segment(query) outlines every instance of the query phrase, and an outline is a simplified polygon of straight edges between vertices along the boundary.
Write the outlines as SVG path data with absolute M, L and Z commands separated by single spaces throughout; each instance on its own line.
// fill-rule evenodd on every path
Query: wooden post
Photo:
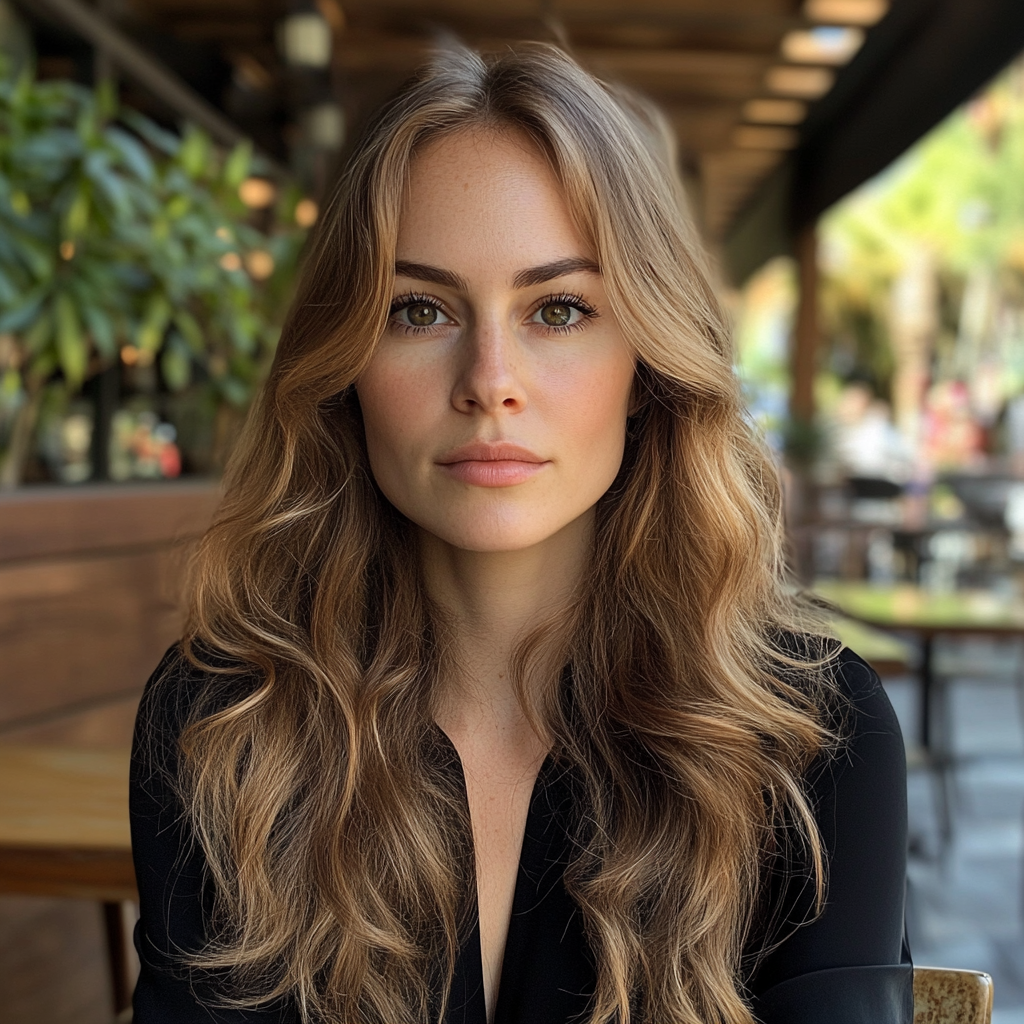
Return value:
M 820 332 L 818 306 L 819 274 L 816 225 L 811 225 L 801 230 L 796 240 L 796 251 L 798 267 L 798 303 L 790 356 L 791 384 L 789 403 L 789 412 L 792 420 L 808 424 L 813 420 L 815 411 L 814 385 Z
M 116 91 L 116 75 L 115 64 L 108 50 L 103 45 L 97 45 L 94 52 L 94 84 L 98 85 L 102 82 L 109 82 Z M 96 8 L 100 16 L 109 20 L 114 13 L 113 9 L 115 0 L 96 0 Z
M 181 117 L 195 123 L 223 145 L 232 146 L 248 140 L 248 136 L 237 126 L 187 84 L 116 27 L 95 8 L 80 0 L 33 0 L 32 9 L 40 7 L 63 22 L 105 54 L 107 59 L 123 74 L 135 81 L 165 103 Z M 261 154 L 261 161 L 283 180 L 290 180 L 289 172 L 266 154 Z
M 816 228 L 813 224 L 801 230 L 796 239 L 796 247 L 799 295 L 790 351 L 789 429 L 791 433 L 787 453 L 790 472 L 787 516 L 794 572 L 801 581 L 810 583 L 814 574 L 813 525 L 817 516 L 817 496 L 812 473 L 812 465 L 815 457 L 813 437 L 815 408 L 814 385 L 819 337 L 818 300 L 819 277 Z
M 110 479 L 109 464 L 109 453 L 113 419 L 119 405 L 121 388 L 121 366 L 119 357 L 115 355 L 112 364 L 99 372 L 92 380 L 93 426 L 90 447 L 91 477 L 92 481 L 106 481 Z M 116 95 L 117 85 L 115 64 L 108 49 L 101 44 L 95 46 L 93 75 L 94 85 L 108 83 Z M 115 0 L 96 0 L 96 8 L 99 16 L 109 19 Z M 118 1012 L 124 1007 L 119 1005 Z

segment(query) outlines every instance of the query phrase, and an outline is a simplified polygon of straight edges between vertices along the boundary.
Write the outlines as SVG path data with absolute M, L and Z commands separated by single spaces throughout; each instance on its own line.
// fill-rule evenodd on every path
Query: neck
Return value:
M 517 644 L 534 629 L 567 611 L 589 557 L 593 526 L 593 513 L 580 517 L 540 544 L 516 551 L 482 552 L 459 549 L 423 532 L 420 547 L 427 593 L 448 617 L 452 629 L 456 670 L 451 678 L 443 679 L 438 710 L 438 722 L 449 731 L 473 730 L 484 721 L 504 729 L 525 727 L 524 714 L 511 682 L 510 662 Z M 540 659 L 525 681 L 528 696 L 546 683 L 560 665 Z

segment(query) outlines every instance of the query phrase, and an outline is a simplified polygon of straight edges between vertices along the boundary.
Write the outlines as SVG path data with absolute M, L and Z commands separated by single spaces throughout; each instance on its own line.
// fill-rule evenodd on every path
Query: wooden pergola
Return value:
M 351 135 L 367 112 L 399 83 L 445 33 L 487 50 L 525 39 L 549 40 L 563 45 L 596 74 L 639 88 L 663 108 L 679 136 L 681 168 L 703 233 L 736 285 L 774 254 L 789 253 L 799 258 L 802 299 L 793 348 L 792 414 L 810 419 L 817 333 L 814 222 L 829 205 L 887 165 L 1024 48 L 1024 1 L 1016 0 L 135 0 L 16 0 L 36 35 L 41 70 L 67 71 L 70 52 L 79 77 L 117 71 L 125 98 L 159 116 L 197 120 L 227 144 L 247 135 L 278 164 L 295 166 L 308 138 L 320 131 L 319 181 L 343 142 L 342 123 Z M 83 71 L 83 50 L 98 57 Z
M 286 158 L 295 84 L 281 47 L 281 27 L 289 15 L 318 14 L 332 32 L 329 78 L 350 125 L 415 67 L 442 33 L 453 34 L 471 45 L 493 50 L 522 39 L 545 39 L 565 45 L 594 73 L 632 85 L 657 101 L 671 120 L 681 143 L 683 167 L 707 236 L 718 241 L 769 173 L 800 143 L 800 128 L 814 104 L 833 87 L 839 69 L 861 48 L 866 34 L 888 12 L 889 0 L 456 0 L 102 0 L 93 8 L 83 0 L 41 0 L 24 6 L 34 20 L 67 23 L 84 10 L 94 25 L 106 24 L 127 37 L 278 158 Z

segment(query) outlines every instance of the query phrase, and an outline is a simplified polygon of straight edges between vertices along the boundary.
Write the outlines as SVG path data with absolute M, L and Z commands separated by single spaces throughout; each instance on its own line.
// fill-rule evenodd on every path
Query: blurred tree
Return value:
M 984 360 L 1007 363 L 1006 387 L 1024 387 L 1024 366 L 1007 349 L 1024 341 L 1019 335 L 1024 301 L 1024 190 L 1020 185 L 1024 171 L 1024 62 L 1018 62 L 971 102 L 962 107 L 883 174 L 836 206 L 822 221 L 824 273 L 822 304 L 830 367 L 838 376 L 870 377 L 881 394 L 889 398 L 896 375 L 918 372 L 909 364 L 925 360 L 933 378 L 970 379 Z M 928 324 L 929 338 L 906 344 L 907 318 Z M 908 309 L 918 297 L 929 309 Z
M 243 411 L 271 359 L 304 234 L 293 216 L 301 197 L 294 188 L 269 189 L 277 204 L 259 225 L 238 192 L 257 167 L 247 144 L 222 155 L 202 132 L 189 127 L 180 138 L 133 111 L 119 111 L 111 92 L 102 85 L 94 92 L 66 81 L 38 82 L 27 71 L 15 79 L 0 75 L 0 413 L 8 411 L 7 437 L 0 469 L 0 488 L 17 486 L 31 448 L 40 407 L 47 389 L 73 396 L 88 379 L 119 362 L 132 366 L 154 365 L 171 393 L 198 392 L 219 409 Z

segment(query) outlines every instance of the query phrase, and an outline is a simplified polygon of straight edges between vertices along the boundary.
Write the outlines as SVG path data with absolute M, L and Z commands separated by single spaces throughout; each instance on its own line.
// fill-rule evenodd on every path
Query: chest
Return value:
M 535 782 L 542 758 L 536 752 L 500 757 L 493 750 L 476 755 L 470 753 L 463 758 L 467 797 L 473 833 L 482 975 L 488 1022 L 493 1020 L 520 864 L 523 839 Z

